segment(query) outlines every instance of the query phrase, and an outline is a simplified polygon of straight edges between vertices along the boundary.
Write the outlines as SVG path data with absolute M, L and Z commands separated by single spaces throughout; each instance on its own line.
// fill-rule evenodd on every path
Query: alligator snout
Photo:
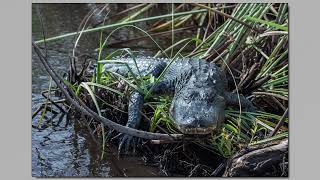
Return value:
M 212 132 L 216 127 L 216 123 L 213 122 L 215 121 L 210 121 L 198 119 L 194 117 L 190 117 L 182 121 L 179 122 L 181 123 L 177 124 L 177 126 L 180 131 L 185 134 L 207 134 Z
M 217 95 L 214 99 L 210 101 L 206 98 L 201 99 L 196 97 L 197 98 L 190 98 L 190 99 L 183 97 L 176 97 L 171 105 L 170 112 L 173 118 L 177 128 L 184 134 L 209 134 L 214 130 L 219 127 L 224 120 L 224 115 L 225 103 L 223 98 Z
M 181 127 L 188 128 L 205 128 L 213 125 L 213 121 L 209 122 L 205 120 L 206 121 L 202 120 L 192 117 L 190 117 L 188 118 L 181 124 L 180 125 Z

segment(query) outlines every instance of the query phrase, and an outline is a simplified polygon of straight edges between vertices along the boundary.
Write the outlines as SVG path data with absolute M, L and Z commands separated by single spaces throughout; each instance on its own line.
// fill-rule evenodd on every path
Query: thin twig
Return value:
M 223 162 L 212 172 L 210 176 L 213 176 L 214 177 L 218 175 L 223 169 L 223 167 L 224 169 L 226 165 L 226 161 Z
M 253 30 L 257 32 L 258 33 L 262 33 L 262 31 L 261 30 L 254 27 L 234 17 L 228 14 L 224 13 L 220 11 L 215 8 L 211 8 L 207 6 L 200 4 L 195 3 L 191 3 L 192 5 L 204 8 L 214 12 L 220 15 L 233 20 L 247 27 L 248 28 Z
M 271 137 L 275 135 L 279 130 L 283 124 L 286 116 L 287 116 L 288 110 L 288 108 L 287 108 L 280 120 L 274 129 L 271 133 L 269 137 Z
M 37 10 L 37 15 L 40 21 L 41 26 L 42 34 L 44 40 L 46 39 L 44 26 L 43 25 L 43 21 L 40 8 L 40 6 L 38 3 Z M 46 41 L 44 42 L 45 50 L 45 57 L 48 57 L 48 50 Z
M 288 101 L 288 97 L 277 94 L 266 92 L 254 92 L 251 94 L 256 95 L 267 95 L 276 97 L 284 100 Z
M 277 104 L 278 104 L 284 112 L 286 109 L 286 107 L 276 98 L 272 96 L 271 99 L 272 97 L 272 101 L 273 99 L 276 103 Z
M 36 109 L 38 110 L 35 110 L 32 114 L 32 119 L 45 107 L 45 103 L 43 103 Z M 53 101 L 56 103 L 64 103 L 65 101 L 65 99 L 60 99 L 62 100 Z M 51 102 L 46 103 L 49 105 L 53 103 Z M 49 109 L 49 107 L 46 108 Z
M 58 105 L 55 101 L 50 98 L 50 94 L 48 95 L 44 94 L 46 93 L 50 93 L 50 91 L 45 91 L 47 92 L 41 92 L 41 94 L 44 98 L 48 100 L 49 102 L 46 103 L 49 104 L 49 103 L 52 104 L 58 108 L 61 112 L 65 113 L 64 109 Z

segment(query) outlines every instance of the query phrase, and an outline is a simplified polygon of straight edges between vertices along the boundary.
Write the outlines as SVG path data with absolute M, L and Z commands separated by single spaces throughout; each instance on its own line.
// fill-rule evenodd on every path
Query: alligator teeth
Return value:
M 183 128 L 178 126 L 178 128 L 182 133 L 187 134 L 208 134 L 212 132 L 216 127 L 215 126 L 204 128 L 197 127 L 193 128 Z

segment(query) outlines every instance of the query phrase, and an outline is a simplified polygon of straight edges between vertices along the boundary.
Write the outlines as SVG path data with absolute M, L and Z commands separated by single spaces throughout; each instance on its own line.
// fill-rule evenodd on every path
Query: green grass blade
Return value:
M 94 86 L 105 89 L 112 92 L 117 94 L 121 96 L 123 96 L 125 95 L 121 92 L 115 89 L 111 88 L 107 86 L 104 86 L 104 85 L 92 82 L 85 82 L 86 84 L 90 86 Z
M 255 22 L 259 22 L 259 23 L 267 25 L 275 28 L 278 29 L 285 31 L 288 31 L 288 27 L 286 26 L 281 25 L 274 22 L 268 21 L 253 17 L 247 16 L 243 17 L 251 21 Z
M 164 15 L 156 16 L 134 20 L 126 22 L 117 23 L 109 25 L 99 27 L 95 28 L 90 28 L 83 31 L 81 32 L 84 33 L 96 32 L 98 31 L 107 29 L 114 28 L 125 25 L 141 22 L 149 21 L 159 19 L 167 18 L 171 18 L 172 14 L 170 14 L 172 13 Z M 78 32 L 71 32 L 73 33 L 68 33 L 61 35 L 49 38 L 46 39 L 46 42 L 57 40 L 68 37 L 77 35 L 80 33 Z M 195 14 L 209 11 L 205 9 L 201 9 L 199 10 L 189 11 L 185 12 L 177 13 L 174 14 L 175 17 L 187 15 L 191 14 Z M 44 42 L 43 38 L 42 40 L 35 41 L 35 44 L 43 43 Z
M 99 105 L 95 96 L 95 95 L 92 90 L 87 83 L 83 82 L 79 85 L 81 86 L 87 90 L 96 107 L 97 111 L 99 115 L 100 117 L 101 115 L 101 111 Z

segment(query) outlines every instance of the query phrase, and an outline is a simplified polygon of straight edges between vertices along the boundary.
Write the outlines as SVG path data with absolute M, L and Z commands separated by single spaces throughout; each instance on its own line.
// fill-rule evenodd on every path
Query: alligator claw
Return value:
M 130 150 L 132 149 L 132 154 L 135 154 L 136 150 L 136 145 L 139 143 L 140 139 L 140 138 L 135 137 L 125 134 L 120 133 L 120 141 L 118 149 L 118 155 L 122 154 L 126 154 L 126 155 L 130 154 Z

